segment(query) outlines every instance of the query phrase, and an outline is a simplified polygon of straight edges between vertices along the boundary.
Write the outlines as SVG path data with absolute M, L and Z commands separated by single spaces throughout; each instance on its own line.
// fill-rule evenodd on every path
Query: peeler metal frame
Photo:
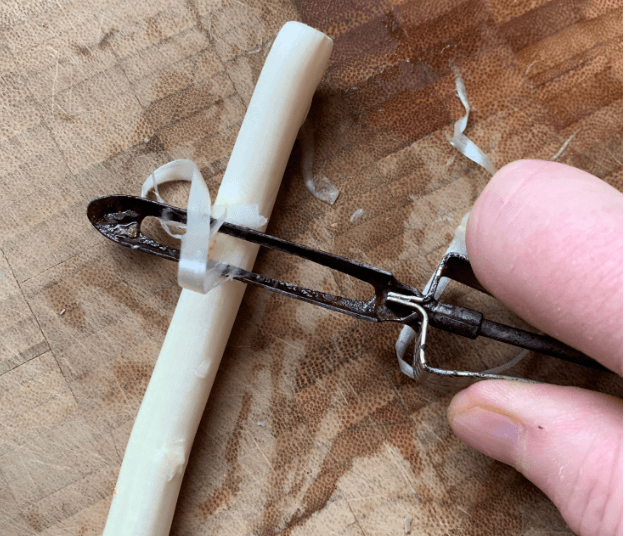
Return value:
M 441 278 L 449 278 L 480 291 L 487 293 L 477 279 L 466 256 L 452 252 L 446 254 L 441 261 L 426 294 L 400 282 L 390 272 L 328 253 L 225 222 L 219 232 L 268 248 L 294 255 L 353 277 L 371 285 L 375 295 L 368 301 L 356 300 L 301 287 L 226 264 L 219 265 L 223 275 L 328 309 L 371 322 L 394 322 L 408 325 L 418 333 L 411 365 L 412 375 L 416 381 L 451 380 L 459 386 L 481 379 L 509 379 L 527 382 L 531 380 L 492 373 L 442 369 L 428 364 L 426 357 L 426 337 L 429 326 L 472 339 L 482 336 L 528 350 L 555 357 L 579 365 L 602 370 L 608 370 L 587 356 L 555 339 L 488 320 L 478 311 L 444 303 L 434 298 Z M 138 197 L 118 195 L 94 199 L 88 206 L 87 215 L 94 227 L 107 238 L 122 246 L 178 262 L 180 254 L 179 250 L 160 243 L 140 232 L 144 218 L 151 216 L 166 222 L 186 224 L 186 210 Z

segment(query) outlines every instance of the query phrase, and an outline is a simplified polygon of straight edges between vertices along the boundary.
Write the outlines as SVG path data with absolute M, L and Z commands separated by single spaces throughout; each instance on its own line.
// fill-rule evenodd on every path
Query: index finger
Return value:
M 497 172 L 478 199 L 468 221 L 466 238 L 468 254 L 478 279 L 495 296 L 533 326 L 587 354 L 622 376 L 623 320 L 622 270 L 623 266 L 623 205 L 622 194 L 601 180 L 581 170 L 553 162 L 525 160 L 511 163 Z

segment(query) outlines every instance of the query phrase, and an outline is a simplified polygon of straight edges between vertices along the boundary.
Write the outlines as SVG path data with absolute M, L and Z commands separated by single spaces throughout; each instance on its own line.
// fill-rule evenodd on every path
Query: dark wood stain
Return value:
M 552 0 L 532 10 L 501 25 L 498 32 L 515 53 L 569 27 L 583 18 L 586 0 Z
M 616 101 L 622 99 L 623 91 L 622 82 L 614 77 L 611 67 L 607 67 L 591 78 L 566 91 L 562 92 L 548 101 L 547 105 L 555 116 L 557 127 L 563 129 L 579 121 L 583 118 Z
M 135 129 L 136 137 L 149 137 L 146 148 L 154 152 L 170 150 L 196 141 L 195 153 L 201 155 L 206 151 L 212 154 L 215 150 L 215 142 L 228 145 L 230 141 L 220 138 L 216 141 L 207 137 L 215 134 L 216 128 L 213 124 L 207 124 L 201 113 L 209 108 L 213 108 L 212 114 L 215 124 L 219 124 L 222 114 L 227 112 L 223 93 L 230 91 L 228 79 L 224 73 L 218 73 L 213 78 L 194 83 L 190 76 L 173 73 L 163 73 L 158 76 L 158 81 L 154 92 L 157 98 L 143 110 L 142 116 Z M 218 168 L 224 165 L 212 162 L 211 166 Z M 217 171 L 213 169 L 213 176 Z
M 120 304 L 141 318 L 145 332 L 151 336 L 161 338 L 166 332 L 170 317 L 161 313 L 158 306 L 151 306 L 149 300 L 141 300 L 136 296 L 131 287 L 121 280 L 107 273 L 106 269 L 96 263 L 87 266 L 73 276 L 72 283 L 58 282 L 48 286 L 43 290 L 43 294 L 51 310 L 58 313 L 65 308 L 65 313 L 61 317 L 61 322 L 66 323 L 78 330 L 87 330 L 86 313 L 81 305 L 78 295 L 72 288 L 96 288 L 103 292 Z M 96 310 L 90 313 L 98 316 L 98 311 Z
M 172 94 L 167 94 L 161 99 L 151 104 L 145 112 L 146 119 L 156 128 L 160 128 L 176 122 L 192 114 L 217 102 L 219 97 L 211 94 L 210 88 L 210 84 L 201 84 L 197 86 L 187 85 L 191 82 L 188 76 L 186 84 L 180 81 L 180 76 L 176 74 L 172 82 L 178 86 L 183 85 L 188 86 L 183 89 Z M 166 90 L 170 79 L 169 75 L 161 75 L 161 86 Z
M 348 94 L 347 100 L 352 107 L 367 110 L 371 110 L 383 104 L 390 99 L 403 92 L 408 91 L 417 92 L 425 89 L 429 86 L 433 86 L 439 77 L 427 63 L 420 61 L 416 62 L 402 61 L 386 69 L 381 73 L 368 79 L 366 84 L 355 91 Z
M 110 48 L 112 39 L 118 31 L 117 29 L 113 28 L 112 29 L 104 33 L 97 46 L 100 50 L 104 50 Z
M 193 16 L 195 20 L 195 24 L 196 28 L 202 32 L 206 38 L 207 42 L 211 42 L 211 35 L 207 27 L 203 23 L 196 1 L 197 0 L 186 0 L 185 4 Z
M 407 416 L 395 398 L 372 411 L 360 405 L 357 398 L 343 410 L 344 422 L 334 437 L 315 478 L 310 480 L 308 469 L 314 449 L 314 437 L 336 398 L 340 398 L 334 379 L 347 364 L 356 364 L 363 355 L 362 345 L 364 340 L 361 326 L 354 322 L 355 327 L 347 330 L 342 318 L 330 315 L 317 324 L 314 335 L 301 334 L 307 342 L 305 356 L 298 366 L 293 393 L 286 393 L 280 383 L 286 359 L 290 359 L 289 347 L 273 346 L 271 364 L 272 392 L 270 405 L 272 409 L 272 427 L 275 439 L 275 448 L 272 463 L 274 469 L 270 477 L 261 521 L 254 529 L 260 535 L 289 534 L 293 528 L 302 525 L 315 513 L 322 509 L 337 490 L 337 484 L 341 477 L 351 470 L 355 459 L 375 456 L 386 442 L 398 448 L 416 473 L 421 472 L 421 463 Z M 297 497 L 302 493 L 301 508 L 287 519 L 280 511 L 285 495 Z M 366 398 L 369 387 L 368 382 L 361 383 L 364 377 L 350 376 L 346 380 Z M 284 323 L 274 317 L 263 329 L 275 332 L 276 326 Z M 289 324 L 289 338 L 295 337 Z M 319 382 L 326 384 L 324 388 L 319 388 Z M 328 342 L 318 345 L 323 339 Z
M 72 43 L 72 48 L 79 54 L 85 57 L 88 57 L 92 55 L 92 54 L 89 48 L 83 45 L 78 44 L 76 43 Z
M 116 281 L 110 285 L 104 285 L 100 283 L 104 278 L 98 276 L 92 273 L 82 272 L 80 279 L 80 283 L 86 287 L 98 288 L 103 291 L 117 302 L 138 316 L 141 320 L 145 331 L 148 336 L 162 338 L 166 332 L 169 324 L 169 317 L 161 313 L 159 308 L 151 306 L 148 300 L 142 301 L 137 298 L 130 287 L 122 281 Z
M 85 312 L 80 305 L 77 297 L 72 289 L 72 285 L 63 282 L 59 282 L 45 287 L 42 292 L 50 310 L 58 314 L 63 310 L 66 310 L 61 317 L 61 322 L 67 324 L 76 329 L 81 330 L 86 328 L 85 316 Z
M 65 113 L 59 113 L 58 116 L 62 121 L 71 123 L 75 123 L 76 121 L 75 117 Z
M 434 88 L 426 88 L 421 91 L 404 91 L 398 94 L 393 98 L 388 100 L 377 110 L 369 112 L 364 119 L 371 125 L 383 129 L 391 129 L 405 145 L 443 127 L 451 122 L 451 116 Z
M 281 533 L 287 536 L 293 528 L 302 525 L 315 513 L 323 509 L 336 490 L 338 480 L 352 468 L 353 463 L 357 458 L 370 457 L 377 453 L 383 445 L 383 438 L 371 429 L 347 429 L 340 432 L 334 439 L 330 451 L 323 462 L 318 475 L 314 481 L 308 488 L 304 496 L 302 509 L 285 522 L 287 529 Z M 265 531 L 264 534 L 278 534 L 274 532 Z
M 148 142 L 140 145 L 145 149 L 145 152 L 160 153 L 165 152 L 165 148 L 158 135 L 153 135 L 148 138 Z
M 357 60 L 367 54 L 395 55 L 398 44 L 396 28 L 392 10 L 386 14 L 382 14 L 364 23 L 353 30 L 336 36 L 332 57 L 332 68 L 345 65 L 349 62 Z
M 131 361 L 122 354 L 119 358 L 112 363 L 112 370 L 118 382 L 120 387 L 126 395 L 138 398 L 142 398 L 149 382 L 154 366 L 153 362 L 136 363 Z
M 49 526 L 49 522 L 47 522 L 43 515 L 36 511 L 37 510 L 33 510 L 23 515 L 26 521 L 32 528 L 36 532 L 41 532 Z
M 396 8 L 397 17 L 405 31 L 404 46 L 408 48 L 411 60 L 425 62 L 436 72 L 447 71 L 451 61 L 459 64 L 471 56 L 476 54 L 480 49 L 488 44 L 490 39 L 489 29 L 493 24 L 492 17 L 484 2 L 477 0 L 471 0 L 459 4 L 443 14 L 429 21 L 422 23 L 418 12 L 419 8 L 415 3 Z M 418 10 L 415 14 L 412 9 Z
M 153 43 L 157 43 L 161 41 L 163 37 L 162 31 L 159 24 L 157 17 L 151 17 L 146 20 L 146 34 L 149 40 Z
M 22 351 L 17 354 L 18 361 L 23 362 L 28 361 L 43 354 L 51 349 L 47 341 L 42 341 L 42 342 L 35 344 Z
M 261 520 L 255 530 L 262 535 L 272 535 L 280 532 L 286 527 L 296 526 L 315 511 L 303 512 L 297 519 L 285 520 L 280 507 L 285 494 L 296 496 L 305 485 L 307 475 L 306 470 L 314 445 L 312 438 L 314 431 L 310 429 L 310 422 L 309 418 L 312 408 L 300 406 L 298 398 L 284 392 L 281 386 L 282 371 L 289 352 L 275 344 L 272 351 L 272 361 L 270 366 L 272 387 L 271 392 L 272 424 L 275 446 L 272 463 L 274 470 L 270 478 Z M 328 485 L 322 498 L 318 496 L 315 505 L 322 507 L 334 490 L 334 486 Z M 320 329 L 327 332 L 330 325 L 324 321 Z M 273 322 L 264 329 L 271 329 L 280 322 Z M 311 494 L 311 487 L 306 490 L 306 495 Z M 311 344 L 312 339 L 308 339 L 307 347 Z

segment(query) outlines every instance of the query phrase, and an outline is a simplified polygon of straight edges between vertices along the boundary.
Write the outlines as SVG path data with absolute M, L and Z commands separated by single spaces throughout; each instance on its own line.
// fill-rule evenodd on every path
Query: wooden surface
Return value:
M 353 0 L 329 1 L 161 0 L 117 2 L 113 0 L 8 0 L 0 6 L 0 534 L 93 535 L 102 531 L 127 439 L 179 294 L 174 264 L 117 248 L 91 230 L 84 212 L 90 198 L 115 193 L 139 195 L 141 182 L 159 165 L 176 158 L 193 158 L 215 193 L 272 38 L 286 20 L 302 20 L 336 39 L 331 64 L 310 110 L 316 133 L 314 172 L 332 180 L 342 192 L 334 207 L 315 200 L 304 187 L 296 143 L 269 228 L 272 234 L 390 269 L 403 281 L 422 288 L 447 246 L 455 228 L 489 179 L 487 173 L 453 150 L 444 137 L 464 111 L 454 89 L 453 64 L 461 70 L 473 110 L 467 133 L 499 167 L 518 158 L 551 158 L 572 134 L 576 135 L 559 160 L 589 171 L 622 189 L 622 3 L 599 0 L 471 0 Z M 329 534 L 352 536 L 404 534 L 404 517 L 412 515 L 412 534 L 564 534 L 569 530 L 545 496 L 510 468 L 470 450 L 453 436 L 444 416 L 451 394 L 415 385 L 399 373 L 392 346 L 399 327 L 371 325 L 255 289 L 248 289 L 189 460 L 172 531 L 174 535 Z M 516 355 L 503 345 L 431 333 L 431 356 L 439 362 L 481 368 Z M 263 274 L 336 292 L 358 292 L 347 280 L 282 255 L 262 253 L 255 268 Z M 533 354 L 517 369 L 518 374 L 618 393 L 622 384 Z M 456 286 L 448 300 L 482 309 L 492 319 L 520 323 L 495 302 Z M 185 203 L 184 187 L 164 191 L 170 202 Z

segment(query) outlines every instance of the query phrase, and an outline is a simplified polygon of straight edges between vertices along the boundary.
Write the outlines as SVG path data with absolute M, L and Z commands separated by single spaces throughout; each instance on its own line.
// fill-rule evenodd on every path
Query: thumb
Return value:
M 520 161 L 505 166 L 493 177 L 473 208 L 467 230 L 467 249 L 477 277 L 489 291 L 532 325 L 593 357 L 621 375 L 623 366 L 622 291 L 623 196 L 599 179 L 580 170 L 552 162 Z M 449 410 L 450 425 L 463 440 L 480 451 L 517 468 L 549 496 L 573 530 L 584 536 L 622 533 L 622 403 L 611 397 L 577 388 L 515 383 L 511 381 L 491 381 L 478 383 L 454 397 Z
M 623 454 L 622 450 L 623 428 L 622 401 L 610 396 L 578 388 L 538 384 L 524 384 L 512 381 L 488 381 L 475 384 L 454 396 L 447 415 L 454 432 L 469 445 L 485 454 L 516 468 L 550 497 L 569 526 L 580 536 L 623 534 L 622 514 L 623 500 Z

